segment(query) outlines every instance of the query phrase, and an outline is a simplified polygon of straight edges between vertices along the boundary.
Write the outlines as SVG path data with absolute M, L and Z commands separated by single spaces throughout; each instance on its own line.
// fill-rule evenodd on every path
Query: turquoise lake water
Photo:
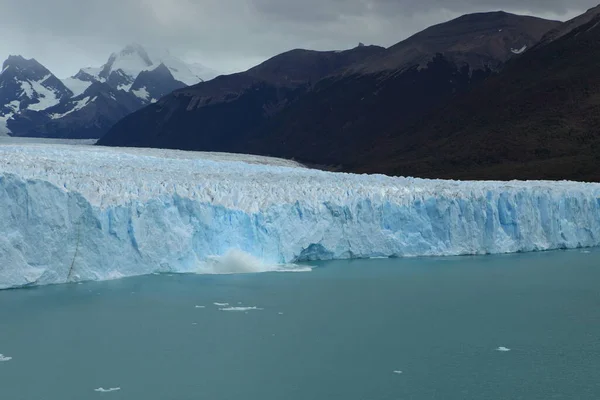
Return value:
M 0 400 L 158 399 L 163 400 L 233 399 L 264 400 L 511 399 L 600 399 L 600 250 L 555 252 L 477 257 L 362 260 L 318 263 L 312 272 L 214 276 L 186 275 L 150 276 L 107 282 L 52 286 L 0 292 L 0 353 L 11 360 L 0 361 Z M 245 311 L 226 311 L 213 303 L 229 303 L 229 307 L 258 307 Z

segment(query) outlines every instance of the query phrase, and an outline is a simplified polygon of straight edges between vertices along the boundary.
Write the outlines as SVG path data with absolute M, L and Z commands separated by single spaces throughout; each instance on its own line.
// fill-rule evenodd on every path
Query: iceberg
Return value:
M 600 245 L 600 185 L 591 183 L 530 181 L 492 182 L 467 182 L 325 172 L 306 168 L 294 162 L 256 156 L 147 149 L 107 148 L 97 146 L 23 143 L 0 144 L 0 288 L 111 279 L 153 273 L 216 273 L 294 270 L 296 262 L 333 259 L 487 254 L 590 247 Z

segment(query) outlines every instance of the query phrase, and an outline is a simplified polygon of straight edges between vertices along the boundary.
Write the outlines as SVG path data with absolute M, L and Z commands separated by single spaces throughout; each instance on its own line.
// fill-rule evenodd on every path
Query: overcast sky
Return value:
M 10 54 L 20 54 L 28 58 L 34 57 L 61 78 L 72 75 L 81 67 L 103 65 L 111 53 L 131 42 L 167 49 L 187 61 L 199 62 L 224 73 L 245 69 L 281 52 L 298 47 L 322 50 L 351 48 L 360 42 L 389 46 L 430 25 L 448 20 L 465 13 L 500 10 L 562 20 L 568 19 L 596 5 L 600 0 L 0 0 L 0 13 L 2 20 L 0 27 L 0 58 L 5 58 Z

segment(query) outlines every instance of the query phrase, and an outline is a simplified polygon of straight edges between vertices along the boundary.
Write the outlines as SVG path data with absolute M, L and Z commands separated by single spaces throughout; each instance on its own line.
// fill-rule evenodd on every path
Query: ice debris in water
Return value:
M 403 372 L 404 371 L 396 370 L 392 372 L 395 374 L 402 374 Z
M 220 308 L 221 311 L 232 311 L 241 312 L 255 310 L 263 310 L 263 308 L 259 308 L 254 306 L 252 307 L 236 307 Z
M 216 302 L 212 304 L 216 305 L 214 306 L 222 307 L 229 306 L 229 303 L 220 303 Z
M 67 282 L 76 276 L 85 282 L 156 273 L 237 273 L 311 270 L 296 263 L 307 261 L 355 258 L 489 254 L 600 246 L 600 183 L 533 181 L 451 181 L 338 173 L 308 169 L 289 161 L 251 156 L 152 149 L 132 149 L 61 145 L 60 144 L 0 144 L 0 250 L 3 266 L 0 270 L 0 289 Z
M 198 309 L 204 309 L 205 307 L 206 306 L 196 305 L 195 308 Z
M 495 350 L 501 352 L 508 352 L 512 350 L 506 347 L 499 347 Z
M 98 392 L 107 393 L 121 390 L 121 388 L 119 387 L 105 389 L 101 387 L 93 390 L 96 392 Z
M 12 360 L 12 357 L 5 356 L 2 354 L 0 354 L 0 362 L 6 362 Z

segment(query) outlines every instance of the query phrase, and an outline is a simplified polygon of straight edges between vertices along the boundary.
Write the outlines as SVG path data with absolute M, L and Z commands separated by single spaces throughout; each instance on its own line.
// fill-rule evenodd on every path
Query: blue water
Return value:
M 172 275 L 150 276 L 109 282 L 53 286 L 0 292 L 0 353 L 13 359 L 0 363 L 0 400 L 158 399 L 162 400 L 233 399 L 328 399 L 361 400 L 398 399 L 600 399 L 600 250 L 476 257 L 321 262 L 312 272 L 217 276 Z M 223 311 L 214 302 L 262 308 L 245 312 Z M 107 393 L 93 391 L 99 387 L 121 389 Z M 501 346 L 512 351 L 496 351 Z

